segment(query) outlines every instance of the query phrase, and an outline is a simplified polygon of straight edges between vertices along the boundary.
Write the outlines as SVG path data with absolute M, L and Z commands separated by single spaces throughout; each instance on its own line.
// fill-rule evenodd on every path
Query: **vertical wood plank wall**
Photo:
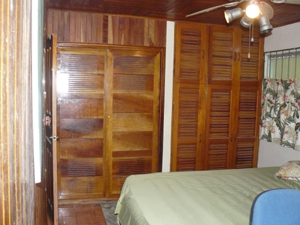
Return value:
M 57 42 L 71 42 L 94 43 L 104 44 L 125 45 L 141 46 L 160 47 L 165 47 L 166 43 L 166 21 L 144 18 L 137 18 L 105 15 L 97 13 L 83 12 L 70 11 L 54 9 L 49 9 L 47 12 L 47 36 L 49 36 L 53 33 L 57 33 Z
M 0 0 L 0 102 L 0 165 L 1 169 L 0 196 L 0 224 L 11 225 L 15 224 L 30 225 L 34 224 L 34 185 L 32 129 L 31 79 L 31 1 L 25 0 Z

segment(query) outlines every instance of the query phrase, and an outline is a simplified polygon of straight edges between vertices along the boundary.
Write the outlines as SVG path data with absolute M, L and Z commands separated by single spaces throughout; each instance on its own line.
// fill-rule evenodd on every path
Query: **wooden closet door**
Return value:
M 230 168 L 249 168 L 257 166 L 258 142 L 260 114 L 260 108 L 261 88 L 249 86 L 241 86 L 239 87 L 237 115 L 234 120 L 234 124 L 237 124 L 236 129 L 234 132 L 234 138 L 233 157 L 234 161 Z
M 97 198 L 105 196 L 104 184 L 105 178 L 103 171 L 104 166 L 103 145 L 104 103 L 104 85 L 106 54 L 106 49 L 88 48 L 72 46 L 66 46 L 58 44 L 57 59 L 57 133 L 59 138 L 58 145 L 58 197 L 60 200 L 67 199 L 74 199 Z
M 206 26 L 200 24 L 192 23 L 188 24 L 184 23 L 176 23 L 175 56 L 175 73 L 173 89 L 173 107 L 172 130 L 172 146 L 171 171 L 199 170 L 203 168 L 203 148 L 205 112 L 205 100 L 206 96 L 205 87 L 206 63 Z
M 237 92 L 236 87 L 232 85 L 208 85 L 208 93 L 207 97 L 208 99 L 206 107 L 207 112 L 206 119 L 206 126 L 205 153 L 204 162 L 205 160 L 205 165 L 204 169 L 223 169 L 230 168 L 232 163 L 232 158 L 234 135 L 232 132 L 235 128 L 234 119 L 235 115 L 234 111 L 235 107 L 235 96 L 234 96 Z
M 205 159 L 205 169 L 222 169 L 231 168 L 233 161 L 232 156 L 233 150 L 234 132 L 236 128 L 236 124 L 234 122 L 236 108 L 238 89 L 237 85 L 239 77 L 238 57 L 240 49 L 238 43 L 239 38 L 235 34 L 235 28 L 214 25 L 209 27 L 208 56 L 208 86 L 207 103 L 206 108 L 207 112 L 206 117 Z
M 249 31 L 240 30 L 238 34 L 241 38 L 240 63 L 240 74 L 239 93 L 236 97 L 238 101 L 237 114 L 234 122 L 237 126 L 235 131 L 234 162 L 232 168 L 242 168 L 257 167 L 257 159 L 259 139 L 260 106 L 261 92 L 261 83 L 263 67 L 263 38 L 260 37 L 258 30 L 253 33 L 253 42 L 248 42 L 252 39 L 249 36 Z
M 172 158 L 171 171 L 182 170 L 216 169 L 255 167 L 257 162 L 260 92 L 261 81 L 263 42 L 258 33 L 254 32 L 254 41 L 250 47 L 251 57 L 248 59 L 249 39 L 249 32 L 235 27 L 228 27 L 216 25 L 208 25 L 205 29 L 199 25 L 179 23 L 176 27 L 175 71 L 174 84 L 174 101 L 172 131 Z M 202 56 L 203 48 L 205 54 Z
M 249 38 L 249 30 L 238 30 L 237 35 L 241 37 L 240 40 L 240 51 L 239 49 L 240 54 L 238 58 L 239 60 L 240 73 L 239 86 L 247 86 L 260 87 L 262 76 L 263 68 L 264 38 L 260 36 L 259 31 L 257 30 L 253 32 Z M 251 42 L 251 36 L 254 39 Z
M 228 85 L 237 84 L 239 77 L 239 66 L 238 68 L 239 52 L 240 48 L 239 43 L 239 39 L 237 35 L 235 35 L 235 28 L 231 27 L 227 27 L 214 25 L 215 26 L 209 26 L 208 54 L 208 84 L 223 84 Z
M 147 50 L 146 48 L 138 50 L 110 50 L 109 54 L 113 57 L 109 64 L 113 64 L 113 76 L 106 79 L 107 90 L 106 97 L 106 125 L 105 148 L 107 151 L 107 158 L 110 164 L 108 174 L 107 188 L 109 197 L 118 197 L 125 180 L 129 175 L 136 174 L 142 174 L 156 172 L 160 170 L 159 152 L 160 146 L 160 106 L 161 62 L 161 50 Z
M 172 158 L 171 171 L 190 171 L 203 169 L 203 152 L 204 134 L 205 108 L 202 107 L 205 103 L 205 92 L 204 85 L 185 83 L 175 83 L 173 88 L 174 92 L 173 96 L 174 100 L 173 122 L 172 145 Z

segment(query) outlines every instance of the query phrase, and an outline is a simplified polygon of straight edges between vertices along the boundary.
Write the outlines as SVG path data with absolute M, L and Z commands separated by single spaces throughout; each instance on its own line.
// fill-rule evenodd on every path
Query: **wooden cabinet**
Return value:
M 171 171 L 190 170 L 237 168 L 255 167 L 257 162 L 259 109 L 263 46 L 263 40 L 255 31 L 254 42 L 249 44 L 249 32 L 236 27 L 229 27 L 210 25 L 205 26 L 197 24 L 186 25 L 179 22 L 176 26 L 175 72 L 174 87 L 173 131 L 172 138 L 172 160 Z M 192 63 L 194 67 L 199 67 L 194 76 L 202 79 L 180 79 Z M 197 33 L 206 34 L 196 40 L 197 44 L 186 39 L 185 33 L 193 34 Z M 202 55 L 197 57 L 193 54 L 197 46 Z M 249 49 L 251 54 L 248 59 Z
M 126 177 L 132 174 L 138 174 L 156 172 L 160 170 L 160 164 L 161 96 L 161 64 L 162 48 L 131 47 L 128 51 L 128 47 L 71 44 L 65 43 L 59 43 L 57 49 L 56 97 L 57 133 L 58 138 L 57 145 L 57 165 L 58 200 L 73 200 L 110 197 L 118 197 L 124 181 Z

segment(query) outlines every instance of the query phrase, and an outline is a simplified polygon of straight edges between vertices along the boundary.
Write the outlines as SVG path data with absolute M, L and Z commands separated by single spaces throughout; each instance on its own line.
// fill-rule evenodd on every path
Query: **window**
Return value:
M 264 54 L 264 77 L 267 78 L 273 78 L 286 80 L 287 79 L 291 79 L 300 78 L 300 48 L 294 48 L 292 49 L 288 49 L 276 51 L 266 52 Z

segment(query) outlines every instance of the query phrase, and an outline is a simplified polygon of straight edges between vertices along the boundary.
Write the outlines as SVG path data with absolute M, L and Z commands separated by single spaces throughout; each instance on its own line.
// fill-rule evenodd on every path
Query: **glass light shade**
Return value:
M 242 16 L 243 14 L 243 10 L 240 8 L 234 8 L 236 9 L 229 10 L 225 10 L 224 13 L 225 18 L 227 23 L 229 23 L 233 21 L 233 20 L 238 18 Z
M 246 15 L 244 16 L 243 16 L 240 22 L 240 23 L 243 27 L 248 28 L 252 25 L 253 21 L 254 20 L 250 18 Z
M 250 4 L 246 9 L 246 15 L 250 18 L 256 18 L 259 14 L 260 11 L 258 5 L 254 4 Z

